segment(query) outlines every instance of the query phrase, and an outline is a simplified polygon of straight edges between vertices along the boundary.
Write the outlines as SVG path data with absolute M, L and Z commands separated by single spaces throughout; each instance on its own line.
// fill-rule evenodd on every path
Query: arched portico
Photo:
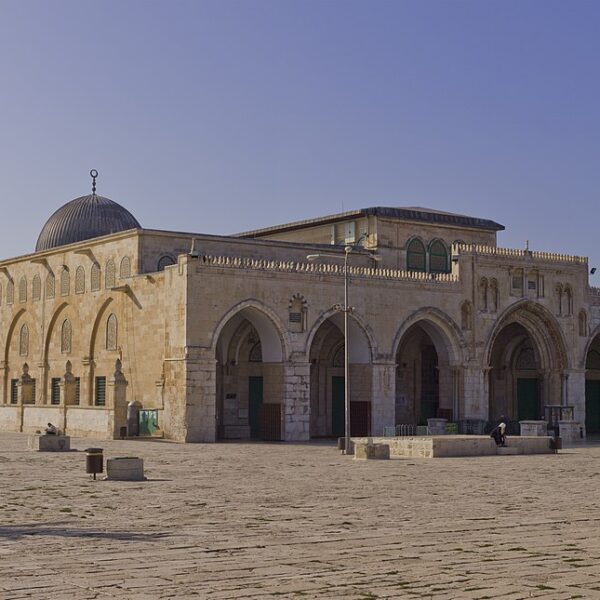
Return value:
M 554 317 L 541 305 L 530 301 L 523 301 L 512 307 L 500 319 L 489 337 L 484 357 L 488 373 L 488 419 L 494 421 L 501 417 L 513 421 L 544 419 L 546 405 L 563 405 L 567 403 L 567 379 L 568 361 L 563 337 L 559 326 Z
M 216 329 L 214 347 L 216 362 L 216 439 L 283 439 L 285 435 L 285 403 L 284 384 L 285 378 L 284 359 L 286 352 L 283 329 L 264 308 L 247 302 L 228 313 Z
M 308 336 L 309 347 L 308 354 L 310 362 L 310 437 L 340 437 L 344 435 L 345 427 L 345 386 L 344 321 L 342 313 L 332 311 L 320 317 Z M 350 317 L 348 322 L 349 336 L 349 380 L 352 435 L 358 436 L 371 435 L 373 411 L 372 378 L 372 363 L 373 347 L 371 337 L 356 318 Z
M 592 335 L 586 349 L 585 356 L 585 427 L 587 434 L 600 435 L 600 327 Z
M 451 420 L 458 418 L 458 366 L 461 362 L 463 342 L 458 329 L 450 317 L 436 309 L 423 309 L 410 316 L 402 325 L 396 337 L 394 348 L 396 360 L 396 387 L 395 418 L 396 424 L 427 424 L 427 418 L 442 417 Z

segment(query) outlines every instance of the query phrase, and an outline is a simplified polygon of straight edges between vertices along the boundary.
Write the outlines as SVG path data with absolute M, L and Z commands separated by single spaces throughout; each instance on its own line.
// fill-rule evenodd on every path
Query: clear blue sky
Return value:
M 2 215 L 0 258 L 31 252 L 47 216 L 68 200 L 90 192 L 89 169 L 99 169 L 98 192 L 130 208 L 144 227 L 216 233 L 228 233 L 372 205 L 406 206 L 418 205 L 494 219 L 508 227 L 499 237 L 500 246 L 523 247 L 527 238 L 532 248 L 590 256 L 590 266 L 600 266 L 598 195 L 600 187 L 600 2 L 571 0 L 381 1 L 170 1 L 0 0 L 0 199 Z

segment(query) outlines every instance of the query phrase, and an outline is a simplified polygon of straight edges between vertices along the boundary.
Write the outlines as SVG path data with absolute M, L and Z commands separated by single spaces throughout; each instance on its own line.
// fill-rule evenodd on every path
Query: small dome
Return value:
M 105 235 L 131 229 L 141 228 L 140 224 L 129 211 L 117 203 L 107 198 L 94 194 L 74 199 L 61 207 L 50 217 L 42 229 L 36 244 L 36 252 Z

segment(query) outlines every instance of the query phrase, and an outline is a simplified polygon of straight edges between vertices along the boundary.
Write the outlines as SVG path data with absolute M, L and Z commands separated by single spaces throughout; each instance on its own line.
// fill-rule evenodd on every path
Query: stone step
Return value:
M 497 454 L 500 455 L 518 455 L 523 453 L 522 449 L 517 447 L 512 447 L 508 446 L 506 447 L 497 447 Z

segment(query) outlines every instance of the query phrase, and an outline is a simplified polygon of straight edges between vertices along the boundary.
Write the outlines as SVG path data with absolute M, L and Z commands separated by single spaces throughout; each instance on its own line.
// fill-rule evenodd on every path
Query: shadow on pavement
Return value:
M 69 538 L 86 538 L 103 539 L 125 541 L 150 542 L 168 537 L 171 534 L 162 532 L 150 533 L 138 533 L 122 531 L 105 531 L 89 529 L 78 529 L 70 527 L 65 524 L 65 528 L 58 525 L 50 527 L 37 524 L 23 525 L 8 525 L 0 526 L 0 538 L 19 539 L 28 536 L 49 536 Z

